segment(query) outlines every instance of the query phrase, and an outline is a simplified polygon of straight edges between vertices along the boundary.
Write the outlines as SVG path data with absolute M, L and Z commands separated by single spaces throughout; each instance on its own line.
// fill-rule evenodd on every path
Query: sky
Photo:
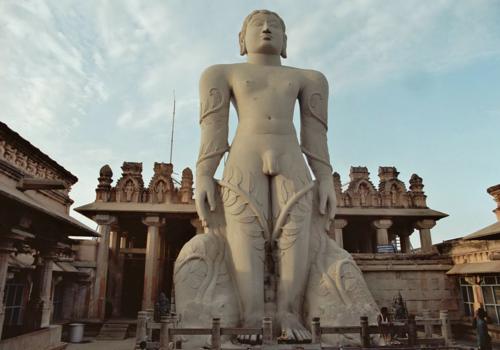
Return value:
M 397 0 L 357 1 L 318 0 L 300 1 L 213 1 L 163 0 L 81 1 L 73 0 L 33 1 L 1 0 L 0 8 L 0 119 L 79 178 L 71 193 L 77 207 L 93 201 L 100 167 L 108 163 L 113 169 L 115 181 L 120 178 L 122 161 L 142 161 L 145 184 L 150 181 L 154 161 L 168 162 L 174 89 L 176 97 L 176 120 L 173 156 L 174 170 L 178 175 L 186 166 L 194 169 L 199 145 L 198 79 L 202 71 L 212 64 L 242 62 L 246 59 L 240 56 L 237 37 L 244 17 L 254 9 L 266 8 L 278 12 L 287 24 L 288 58 L 282 64 L 324 72 L 330 84 L 328 136 L 331 160 L 343 183 L 347 183 L 350 166 L 368 166 L 373 184 L 378 186 L 378 166 L 396 166 L 405 184 L 414 172 L 423 178 L 429 207 L 450 214 L 433 228 L 433 242 L 463 236 L 494 222 L 494 201 L 486 192 L 487 187 L 500 183 L 500 1 L 467 0 L 401 1 Z M 236 117 L 232 109 L 231 130 L 235 129 Z M 92 222 L 73 212 L 74 216 L 95 227 Z M 418 234 L 413 234 L 412 243 L 418 247 Z

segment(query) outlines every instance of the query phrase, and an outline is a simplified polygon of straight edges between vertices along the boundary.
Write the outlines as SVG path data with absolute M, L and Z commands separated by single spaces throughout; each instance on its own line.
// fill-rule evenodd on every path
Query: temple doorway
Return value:
M 140 312 L 142 305 L 142 301 L 144 280 L 145 262 L 144 257 L 125 258 L 123 273 L 122 300 L 121 308 L 123 317 L 132 318 L 136 318 L 139 310 Z

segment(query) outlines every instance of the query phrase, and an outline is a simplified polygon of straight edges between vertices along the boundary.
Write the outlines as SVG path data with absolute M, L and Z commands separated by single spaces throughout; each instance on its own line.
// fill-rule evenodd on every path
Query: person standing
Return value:
M 488 332 L 487 322 L 486 319 L 487 315 L 485 311 L 481 305 L 480 307 L 476 312 L 476 314 L 473 320 L 472 327 L 476 329 L 477 335 L 477 340 L 478 346 L 480 350 L 491 350 L 492 348 L 491 342 L 491 338 Z

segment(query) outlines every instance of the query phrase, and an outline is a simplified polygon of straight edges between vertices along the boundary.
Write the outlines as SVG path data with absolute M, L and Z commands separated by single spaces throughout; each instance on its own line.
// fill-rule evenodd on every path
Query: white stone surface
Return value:
M 290 330 L 306 330 L 312 316 L 320 316 L 327 325 L 358 325 L 360 315 L 377 317 L 378 309 L 358 269 L 349 254 L 328 238 L 327 231 L 336 211 L 336 201 L 327 145 L 327 119 L 328 83 L 321 72 L 282 66 L 280 56 L 286 58 L 286 39 L 284 23 L 277 14 L 266 11 L 254 11 L 245 20 L 240 36 L 241 55 L 247 55 L 247 63 L 212 66 L 205 70 L 200 81 L 200 101 L 201 148 L 196 171 L 196 202 L 198 214 L 206 227 L 207 235 L 197 236 L 183 248 L 176 263 L 175 276 L 177 309 L 183 326 L 206 325 L 212 317 L 221 317 L 223 323 L 259 328 L 264 316 L 270 316 L 282 335 L 291 336 Z M 229 151 L 228 140 L 228 118 L 230 100 L 235 106 L 240 121 Z M 299 143 L 293 123 L 293 110 L 297 99 L 300 105 L 301 126 Z M 222 156 L 227 152 L 228 156 L 222 180 L 217 183 L 213 177 Z M 312 181 L 309 167 L 317 180 Z

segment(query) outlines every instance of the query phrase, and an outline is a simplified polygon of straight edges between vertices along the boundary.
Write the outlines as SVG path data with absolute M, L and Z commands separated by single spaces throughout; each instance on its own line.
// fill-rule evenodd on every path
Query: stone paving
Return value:
M 133 350 L 135 346 L 135 338 L 129 338 L 124 340 L 118 341 L 112 340 L 114 341 L 108 340 L 95 340 L 94 338 L 84 339 L 87 341 L 77 344 L 69 343 L 66 349 L 69 350 Z

